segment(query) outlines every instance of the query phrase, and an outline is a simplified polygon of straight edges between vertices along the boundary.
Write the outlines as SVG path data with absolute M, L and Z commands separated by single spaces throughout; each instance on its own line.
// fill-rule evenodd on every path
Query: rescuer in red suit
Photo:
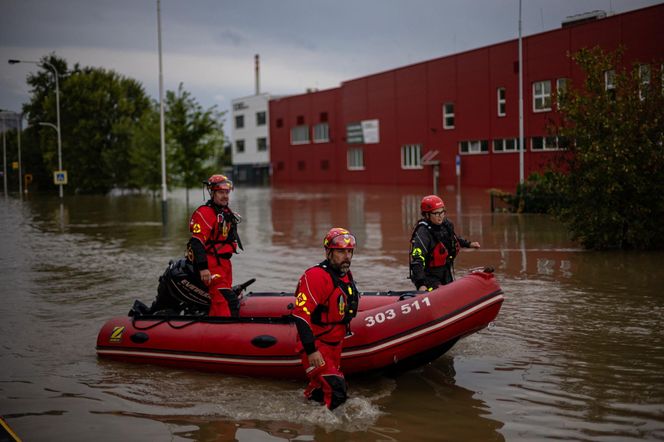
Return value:
M 359 294 L 349 270 L 356 242 L 355 238 L 348 230 L 341 228 L 332 228 L 324 238 L 325 261 L 305 271 L 298 283 L 296 291 L 296 300 L 293 312 L 302 348 L 302 361 L 309 383 L 305 391 L 305 397 L 323 403 L 332 411 L 347 400 L 347 385 L 340 369 L 341 355 L 344 337 L 350 332 L 350 320 L 356 316 L 359 302 Z
M 237 231 L 237 225 L 240 219 L 228 206 L 233 184 L 226 176 L 219 174 L 214 174 L 205 182 L 211 198 L 203 205 L 197 208 L 191 216 L 189 227 L 192 237 L 188 244 L 188 256 L 194 264 L 200 275 L 201 281 L 207 286 L 211 304 L 209 312 L 209 316 L 239 316 L 239 303 L 238 294 L 232 290 L 232 265 L 230 260 L 233 254 L 237 252 L 238 247 L 242 249 L 241 243 Z
M 453 263 L 461 248 L 481 248 L 477 241 L 471 242 L 460 237 L 455 233 L 453 224 L 446 216 L 446 209 L 443 200 L 435 195 L 428 195 L 421 200 L 421 209 L 422 217 L 414 228 L 411 238 L 410 263 L 410 278 L 417 289 L 421 291 L 434 289 L 441 285 L 448 284 L 454 280 Z

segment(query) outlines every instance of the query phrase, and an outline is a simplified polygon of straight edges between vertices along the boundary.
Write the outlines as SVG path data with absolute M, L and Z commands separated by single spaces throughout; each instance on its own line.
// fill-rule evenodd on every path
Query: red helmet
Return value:
M 354 249 L 356 245 L 356 240 L 354 236 L 347 230 L 343 228 L 335 227 L 330 230 L 325 237 L 323 244 L 326 249 Z
M 435 195 L 428 195 L 423 198 L 421 202 L 421 212 L 426 213 L 431 212 L 437 209 L 445 208 L 445 204 L 441 198 Z
M 231 191 L 234 187 L 232 181 L 228 179 L 225 175 L 219 174 L 213 174 L 208 180 L 203 182 L 207 187 L 210 192 L 213 192 L 217 190 L 227 190 Z

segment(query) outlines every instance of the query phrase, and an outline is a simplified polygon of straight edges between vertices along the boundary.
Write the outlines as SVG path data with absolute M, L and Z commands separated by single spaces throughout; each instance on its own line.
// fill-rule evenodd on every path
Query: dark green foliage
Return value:
M 70 171 L 71 185 L 77 192 L 96 193 L 104 193 L 115 187 L 125 188 L 129 185 L 130 171 L 130 156 L 133 132 L 144 114 L 150 110 L 150 102 L 140 84 L 133 80 L 122 77 L 113 72 L 95 68 L 87 68 L 83 71 L 72 75 L 65 84 L 62 95 L 67 98 L 60 103 L 67 109 L 66 119 L 62 124 L 67 127 L 67 167 Z
M 160 119 L 158 107 L 158 103 L 153 102 L 150 110 L 144 113 L 133 131 L 132 143 L 129 156 L 130 169 L 128 187 L 135 189 L 146 189 L 154 193 L 161 189 L 162 181 L 161 158 Z
M 503 193 L 499 197 L 509 205 L 513 211 L 531 213 L 542 213 L 557 214 L 564 207 L 567 202 L 565 189 L 567 177 L 561 173 L 548 170 L 544 174 L 536 173 L 532 173 L 523 183 L 517 186 L 517 190 L 515 194 Z
M 66 187 L 67 192 L 88 193 L 106 193 L 114 187 L 128 187 L 130 167 L 129 158 L 133 131 L 143 114 L 149 110 L 150 102 L 141 85 L 133 79 L 129 79 L 114 72 L 98 68 L 80 69 L 77 64 L 70 72 L 65 61 L 53 55 L 43 58 L 55 66 L 59 73 L 62 152 L 63 168 L 68 171 L 69 183 Z M 44 167 L 51 171 L 57 169 L 57 132 L 50 127 L 40 126 L 40 122 L 56 123 L 55 82 L 51 71 L 44 67 L 38 74 L 29 76 L 27 81 L 32 88 L 32 99 L 23 109 L 27 113 L 31 132 L 36 135 L 38 146 L 31 147 L 41 148 L 41 157 Z
M 169 175 L 175 184 L 188 188 L 202 187 L 202 181 L 206 179 L 213 173 L 219 173 L 221 166 L 221 155 L 224 138 L 222 128 L 222 115 L 213 108 L 205 110 L 198 103 L 180 84 L 177 92 L 168 91 L 166 95 L 166 104 L 167 114 L 166 123 L 169 166 Z
M 23 173 L 33 174 L 33 183 L 30 187 L 31 190 L 55 190 L 57 186 L 53 184 L 52 172 L 57 169 L 58 162 L 57 153 L 57 132 L 50 127 L 39 126 L 40 122 L 56 124 L 56 90 L 54 74 L 49 68 L 45 67 L 36 74 L 28 75 L 27 82 L 31 89 L 31 101 L 23 106 L 23 113 L 27 119 L 27 128 L 23 131 L 22 142 L 22 153 Z M 62 102 L 62 84 L 65 76 L 69 71 L 66 61 L 52 54 L 41 59 L 54 65 L 61 77 L 59 78 Z M 63 137 L 66 132 L 64 121 L 61 122 Z M 65 144 L 63 139 L 63 157 L 64 157 Z M 78 70 L 78 64 L 73 68 Z M 64 114 L 61 103 L 61 113 Z
M 64 60 L 52 54 L 41 60 L 55 66 L 59 74 L 62 151 L 63 168 L 68 171 L 69 184 L 64 188 L 67 193 L 105 193 L 114 188 L 145 189 L 155 191 L 161 188 L 161 143 L 158 105 L 148 97 L 140 83 L 115 72 L 93 67 L 80 68 L 77 64 L 71 69 Z M 212 108 L 205 111 L 181 85 L 176 93 L 167 91 L 165 120 L 169 183 L 189 187 L 197 185 L 213 171 L 220 171 L 224 138 L 222 128 L 222 114 Z M 34 188 L 53 190 L 52 171 L 57 169 L 57 133 L 52 127 L 38 125 L 42 122 L 56 124 L 55 80 L 52 71 L 44 63 L 37 74 L 29 75 L 27 81 L 31 88 L 31 100 L 23 109 L 28 119 L 29 128 L 24 132 L 24 172 L 33 174 L 35 178 Z
M 621 61 L 621 51 L 607 54 L 598 48 L 580 50 L 572 57 L 586 74 L 584 83 L 578 87 L 570 88 L 562 99 L 561 114 L 563 118 L 556 133 L 574 141 L 570 147 L 571 155 L 566 159 L 569 170 L 566 190 L 568 202 L 559 212 L 577 239 L 590 249 L 660 249 L 664 247 L 664 117 L 664 96 L 662 85 L 661 61 L 650 61 L 646 78 L 638 65 L 626 68 Z M 607 91 L 605 87 L 605 72 L 615 70 L 615 89 Z M 648 77 L 647 85 L 642 81 Z
M 531 175 L 523 185 L 519 185 L 515 195 L 494 191 L 492 195 L 508 204 L 513 211 L 548 213 L 555 215 L 568 225 L 571 232 L 585 247 L 593 249 L 664 249 L 664 128 L 664 87 L 662 83 L 662 60 L 652 60 L 648 63 L 626 67 L 622 60 L 622 49 L 608 54 L 599 48 L 581 50 L 572 57 L 585 74 L 583 82 L 579 85 L 571 84 L 559 98 L 560 121 L 552 125 L 551 133 L 572 142 L 552 163 L 553 171 Z M 613 72 L 613 88 L 606 89 L 606 72 Z

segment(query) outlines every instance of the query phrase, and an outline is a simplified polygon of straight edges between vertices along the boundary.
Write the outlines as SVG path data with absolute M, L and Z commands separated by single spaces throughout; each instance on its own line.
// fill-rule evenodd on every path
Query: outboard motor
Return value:
M 151 314 L 180 314 L 180 313 L 196 315 L 199 314 L 207 314 L 210 306 L 210 299 L 206 287 L 200 279 L 199 273 L 195 270 L 193 264 L 184 257 L 176 261 L 170 261 L 168 266 L 163 275 L 159 278 L 158 293 L 156 298 L 149 310 Z
M 149 315 L 160 316 L 193 315 L 207 315 L 210 307 L 210 299 L 206 287 L 200 279 L 200 275 L 194 268 L 193 264 L 184 257 L 176 261 L 170 260 L 167 268 L 160 278 L 157 292 L 157 296 L 150 307 L 137 299 L 129 312 L 129 316 L 136 317 Z M 226 299 L 229 304 L 232 317 L 239 317 L 240 299 L 244 290 L 256 280 L 252 278 L 243 283 L 234 286 L 229 289 L 222 289 L 221 293 Z

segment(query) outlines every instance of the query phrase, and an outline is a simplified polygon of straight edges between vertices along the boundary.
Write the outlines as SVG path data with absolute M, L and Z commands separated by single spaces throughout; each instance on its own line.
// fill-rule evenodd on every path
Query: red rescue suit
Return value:
M 328 408 L 333 409 L 344 403 L 347 397 L 347 388 L 343 374 L 340 370 L 341 355 L 344 339 L 348 332 L 351 319 L 357 314 L 359 295 L 350 272 L 341 276 L 325 262 L 307 270 L 300 279 L 296 291 L 296 301 L 292 314 L 295 318 L 302 347 L 302 362 L 309 380 L 305 393 L 305 397 L 324 403 Z M 326 363 L 318 368 L 310 367 L 308 355 L 319 350 Z
M 233 254 L 237 252 L 239 238 L 236 231 L 237 220 L 235 215 L 227 206 L 221 207 L 215 205 L 209 200 L 205 205 L 201 206 L 192 214 L 189 225 L 192 236 L 190 244 L 194 257 L 194 262 L 198 271 L 208 269 L 212 275 L 208 289 L 211 303 L 209 316 L 231 316 L 231 310 L 227 301 L 220 290 L 231 291 L 232 283 L 232 265 L 230 260 Z

